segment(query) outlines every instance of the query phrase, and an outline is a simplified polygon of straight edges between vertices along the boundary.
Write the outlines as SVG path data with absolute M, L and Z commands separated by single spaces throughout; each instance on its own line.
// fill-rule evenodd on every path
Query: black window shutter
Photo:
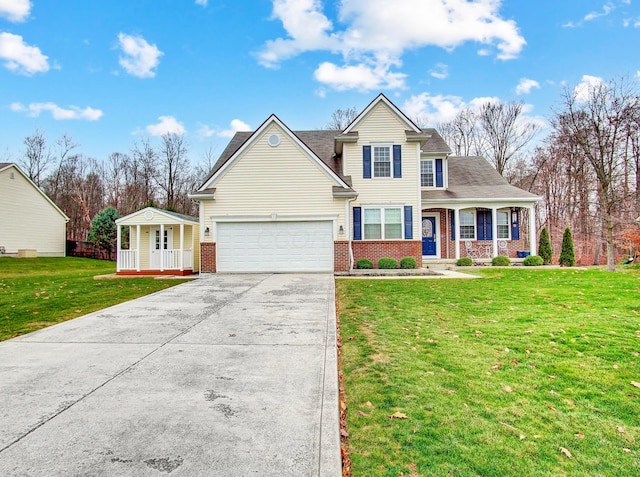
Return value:
M 484 210 L 477 210 L 477 240 L 492 240 L 492 212 Z
M 401 155 L 401 145 L 393 145 L 393 178 L 402 178 Z
M 361 207 L 353 207 L 353 240 L 362 240 L 362 224 L 361 217 L 362 219 Z
M 363 178 L 372 178 L 371 157 L 371 146 L 363 146 Z
M 511 236 L 512 240 L 519 240 L 520 238 L 520 229 L 519 225 L 520 215 L 519 210 L 515 209 L 511 212 L 512 217 L 510 218 L 511 224 Z
M 412 206 L 404 206 L 404 238 L 407 240 L 411 240 L 413 237 L 413 225 L 412 210 Z
M 453 210 L 451 210 L 450 212 L 451 236 L 451 240 L 455 240 L 456 239 L 455 234 L 455 214 Z
M 443 187 L 443 160 L 441 159 L 436 159 L 435 162 L 436 168 L 435 166 L 436 174 L 436 187 Z

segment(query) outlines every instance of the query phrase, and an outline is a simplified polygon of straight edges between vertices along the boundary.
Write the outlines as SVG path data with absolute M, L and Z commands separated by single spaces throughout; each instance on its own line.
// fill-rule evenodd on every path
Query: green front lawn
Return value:
M 0 340 L 5 340 L 23 334 L 94 311 L 183 283 L 185 279 L 158 280 L 151 278 L 120 278 L 104 280 L 94 280 L 93 276 L 115 273 L 115 264 L 111 262 L 79 258 L 40 258 L 18 259 L 0 257 Z
M 482 269 L 482 278 L 471 280 L 367 280 L 337 279 L 337 285 L 347 406 L 348 442 L 354 476 L 625 476 L 640 474 L 640 373 L 640 270 L 630 270 L 614 274 L 598 270 L 574 270 Z

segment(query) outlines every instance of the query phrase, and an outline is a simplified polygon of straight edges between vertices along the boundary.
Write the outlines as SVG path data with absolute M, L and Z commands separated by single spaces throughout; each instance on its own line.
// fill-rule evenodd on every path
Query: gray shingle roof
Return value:
M 423 128 L 423 132 L 430 134 L 431 136 L 427 142 L 422 146 L 421 151 L 429 153 L 429 152 L 436 153 L 446 153 L 448 154 L 452 152 L 450 148 L 439 133 L 433 128 Z
M 487 160 L 482 157 L 474 156 L 465 157 L 451 156 L 448 161 L 449 186 L 447 190 L 422 190 L 422 200 L 426 202 L 431 200 L 438 201 L 469 199 L 521 199 L 534 201 L 540 199 L 536 195 L 509 184 L 506 179 L 499 174 Z
M 197 223 L 199 222 L 199 218 L 190 216 L 185 214 L 181 214 L 176 212 L 165 210 L 161 210 L 161 212 L 172 216 L 182 220 L 189 221 Z M 156 209 L 159 210 L 161 209 Z
M 0 162 L 0 169 L 4 169 L 4 168 L 9 166 L 13 164 L 13 163 L 4 162 Z

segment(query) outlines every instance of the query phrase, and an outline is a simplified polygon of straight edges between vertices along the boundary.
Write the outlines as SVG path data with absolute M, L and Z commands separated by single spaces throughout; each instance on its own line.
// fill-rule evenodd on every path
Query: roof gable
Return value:
M 272 126 L 276 126 L 312 161 L 337 185 L 348 188 L 347 182 L 339 175 L 337 164 L 332 164 L 333 157 L 319 157 L 329 155 L 328 151 L 332 151 L 333 140 L 339 131 L 305 131 L 294 133 L 276 116 L 272 114 L 255 132 L 240 132 L 236 133 L 207 178 L 199 189 L 201 191 L 211 188 L 222 175 L 233 166 L 235 162 L 259 140 Z
M 405 129 L 418 133 L 422 132 L 420 128 L 414 123 L 382 93 L 381 93 L 351 122 L 343 132 L 343 134 L 348 134 L 357 128 L 360 123 L 364 120 L 373 109 L 380 104 L 382 104 L 390 110 L 399 120 L 404 125 Z
M 198 218 L 175 212 L 159 209 L 155 207 L 147 207 L 115 220 L 117 224 L 128 221 L 136 221 L 138 218 L 146 223 L 153 224 L 153 215 L 158 214 L 164 217 L 177 221 L 177 223 L 192 223 L 196 224 L 200 223 Z
M 70 220 L 68 216 L 42 191 L 18 166 L 14 163 L 0 163 L 0 172 L 13 168 L 25 179 L 27 183 L 31 185 L 67 222 Z

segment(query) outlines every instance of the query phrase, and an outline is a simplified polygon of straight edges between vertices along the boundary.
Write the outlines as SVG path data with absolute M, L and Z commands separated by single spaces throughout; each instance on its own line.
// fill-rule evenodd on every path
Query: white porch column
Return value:
M 121 226 L 116 224 L 117 229 L 116 234 L 116 261 L 117 265 L 116 270 L 118 272 L 122 269 L 120 268 L 121 252 Z
M 537 255 L 536 232 L 535 209 L 532 205 L 529 209 L 529 231 L 530 239 L 529 237 L 530 245 L 530 255 Z
M 459 209 L 455 207 L 454 212 L 454 220 L 455 238 L 454 242 L 455 246 L 455 258 L 456 260 L 460 259 L 460 218 Z
M 498 255 L 497 234 L 497 208 L 493 207 L 491 208 L 492 216 L 492 257 L 496 257 Z
M 160 227 L 160 271 L 164 271 L 164 249 L 165 251 L 164 244 L 164 224 L 161 224 Z
M 180 271 L 184 270 L 183 264 L 184 266 L 184 223 L 181 223 L 180 226 Z
M 141 226 L 139 223 L 136 227 L 136 268 L 137 272 L 140 272 L 140 268 L 141 260 L 140 256 L 141 252 L 140 248 L 141 240 Z

